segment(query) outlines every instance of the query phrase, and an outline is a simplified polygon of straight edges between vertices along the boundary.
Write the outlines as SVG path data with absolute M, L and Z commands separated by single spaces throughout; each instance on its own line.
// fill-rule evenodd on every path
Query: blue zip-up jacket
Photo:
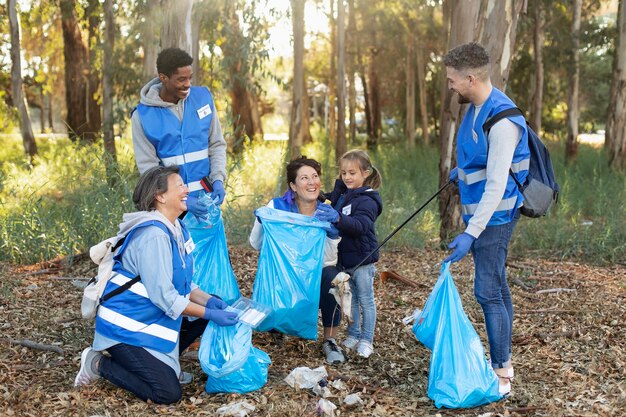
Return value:
M 342 239 L 338 245 L 339 259 L 339 264 L 345 268 L 350 268 L 356 266 L 372 251 L 378 246 L 374 225 L 383 208 L 382 199 L 377 191 L 365 186 L 350 191 L 342 180 L 338 179 L 332 192 L 325 196 L 330 200 L 332 206 L 340 213 L 340 221 L 333 225 L 338 229 Z M 379 252 L 375 251 L 362 265 L 378 262 Z
M 96 332 L 107 338 L 135 346 L 142 347 L 165 353 L 170 352 L 177 346 L 182 316 L 175 319 L 171 318 L 151 301 L 144 285 L 139 281 L 125 291 L 103 302 L 98 309 L 96 320 Z M 184 252 L 184 260 L 179 250 L 175 238 L 164 224 L 157 221 L 148 221 L 133 228 L 127 235 L 126 239 L 114 258 L 113 272 L 103 294 L 105 295 L 132 279 L 134 275 L 127 271 L 122 264 L 122 255 L 133 235 L 139 228 L 152 226 L 160 228 L 169 235 L 172 246 L 172 259 L 173 273 L 172 282 L 177 292 L 182 296 L 187 297 L 191 291 L 193 260 L 191 253 Z M 190 236 L 185 227 L 181 224 L 184 241 L 189 240 Z

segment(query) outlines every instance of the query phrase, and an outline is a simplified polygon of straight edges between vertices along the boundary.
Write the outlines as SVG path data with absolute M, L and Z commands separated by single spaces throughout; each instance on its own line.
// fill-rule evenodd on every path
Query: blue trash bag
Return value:
M 240 322 L 233 326 L 221 327 L 210 321 L 207 326 L 201 340 L 199 351 L 199 360 L 203 370 L 208 376 L 205 388 L 207 393 L 245 393 L 257 390 L 266 384 L 268 375 L 268 367 L 271 361 L 268 355 L 263 351 L 254 347 L 251 342 L 252 330 L 250 326 Z
M 324 244 L 326 235 L 325 228 L 329 228 L 329 223 L 318 221 L 312 217 L 262 206 L 254 212 L 260 220 L 263 228 L 263 239 L 252 296 L 253 300 L 271 308 L 273 312 L 257 327 L 257 331 L 268 331 L 274 329 L 283 333 L 313 340 L 317 339 L 317 326 Z
M 499 394 L 499 379 L 486 359 L 484 349 L 479 337 L 464 311 L 460 297 L 449 270 L 449 263 L 443 263 L 441 270 L 441 274 L 426 303 L 424 309 L 417 317 L 413 329 L 414 335 L 432 351 L 430 365 L 428 388 L 428 395 L 435 403 L 435 407 L 460 408 L 471 408 L 500 400 L 503 396 Z
M 217 295 L 223 299 L 227 304 L 231 304 L 241 296 L 230 261 L 221 212 L 217 206 L 213 206 L 214 210 L 210 211 L 211 215 L 207 217 L 206 221 L 199 221 L 193 214 L 189 213 L 184 217 L 183 222 L 189 231 L 196 247 L 192 253 L 194 260 L 194 269 L 193 280 L 204 292 Z

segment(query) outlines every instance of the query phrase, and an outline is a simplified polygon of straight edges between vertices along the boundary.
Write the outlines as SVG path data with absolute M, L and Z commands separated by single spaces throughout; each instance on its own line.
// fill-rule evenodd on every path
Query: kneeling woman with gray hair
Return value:
M 133 200 L 138 212 L 124 214 L 118 235 L 127 236 L 114 258 L 113 272 L 103 294 L 102 303 L 98 308 L 93 346 L 82 351 L 80 369 L 75 380 L 75 387 L 88 385 L 101 377 L 145 400 L 166 404 L 178 401 L 182 397 L 181 383 L 191 382 L 191 375 L 181 371 L 179 356 L 204 330 L 209 319 L 222 326 L 235 325 L 236 313 L 226 311 L 227 304 L 218 297 L 205 293 L 192 283 L 193 259 L 191 255 L 194 245 L 187 230 L 178 217 L 187 210 L 186 202 L 189 191 L 182 179 L 176 166 L 151 168 L 142 175 L 134 191 Z M 116 291 L 134 278 L 135 283 L 125 290 Z M 116 293 L 113 297 L 107 298 L 107 294 Z

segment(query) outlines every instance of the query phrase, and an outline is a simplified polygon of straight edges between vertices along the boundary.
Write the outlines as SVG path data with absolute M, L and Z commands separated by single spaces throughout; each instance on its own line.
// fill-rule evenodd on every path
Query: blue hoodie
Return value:
M 358 264 L 372 251 L 378 246 L 374 225 L 377 218 L 382 212 L 383 205 L 378 191 L 366 186 L 352 190 L 348 189 L 342 180 L 338 179 L 332 192 L 325 196 L 331 201 L 331 205 L 340 213 L 340 219 L 335 225 L 339 232 L 342 239 L 338 246 L 339 256 L 339 264 L 345 268 L 351 268 Z M 380 258 L 377 250 L 362 264 L 364 265 L 376 262 Z

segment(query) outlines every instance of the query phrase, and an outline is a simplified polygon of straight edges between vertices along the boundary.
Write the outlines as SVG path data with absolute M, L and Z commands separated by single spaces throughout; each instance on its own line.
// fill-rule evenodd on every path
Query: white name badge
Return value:
M 211 104 L 208 104 L 197 110 L 198 115 L 200 119 L 202 119 L 211 114 L 212 112 L 210 105 Z
M 192 239 L 191 238 L 186 241 L 185 244 L 185 249 L 187 254 L 189 254 L 194 250 L 195 246 L 195 245 Z
M 349 205 L 342 208 L 342 214 L 346 215 L 350 215 L 351 213 L 351 205 Z

